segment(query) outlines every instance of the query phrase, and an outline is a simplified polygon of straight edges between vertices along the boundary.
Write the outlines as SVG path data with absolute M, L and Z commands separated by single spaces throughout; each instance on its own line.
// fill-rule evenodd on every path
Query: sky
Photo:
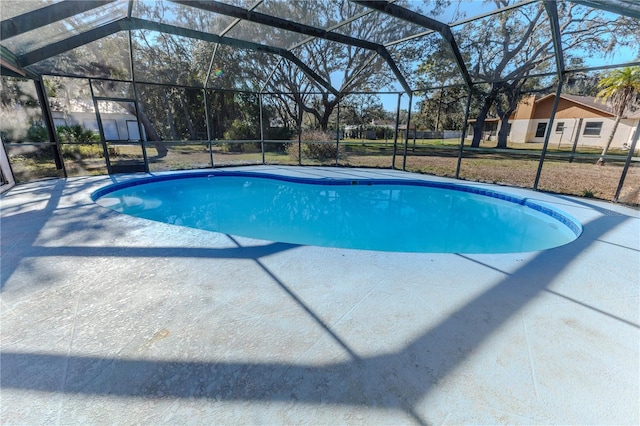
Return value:
M 581 54 L 580 46 L 570 53 L 574 55 L 582 58 L 586 67 L 597 67 L 606 66 L 614 64 L 622 64 L 640 60 L 640 50 L 637 46 L 622 46 L 618 47 L 611 53 L 595 53 L 587 54 L 584 49 Z M 497 10 L 494 1 L 476 0 L 464 0 L 460 2 L 453 0 L 451 5 L 441 14 L 433 17 L 448 24 L 462 21 L 468 18 L 479 16 Z M 397 106 L 397 96 L 382 96 L 384 108 L 390 111 L 395 111 Z M 418 11 L 421 6 L 426 13 L 428 11 L 424 0 L 409 0 L 408 8 Z M 404 109 L 408 108 L 408 96 L 404 94 L 401 108 Z M 614 20 L 617 15 L 604 11 L 597 11 L 603 16 L 609 16 Z M 396 84 L 398 92 L 402 90 L 400 86 Z M 638 34 L 638 43 L 640 46 L 640 34 Z M 417 101 L 414 97 L 414 108 Z M 471 65 L 467 63 L 467 68 Z M 564 35 L 563 38 L 568 36 Z

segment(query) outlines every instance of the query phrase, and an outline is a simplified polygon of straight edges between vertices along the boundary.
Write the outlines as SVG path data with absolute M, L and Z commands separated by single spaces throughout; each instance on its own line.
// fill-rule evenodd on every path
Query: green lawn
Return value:
M 548 150 L 539 185 L 540 189 L 574 195 L 587 195 L 611 201 L 615 192 L 628 151 L 610 150 L 612 157 L 603 168 L 595 165 L 601 149 L 588 147 L 578 147 L 574 160 L 570 161 L 571 146 L 551 146 Z M 469 180 L 511 185 L 532 188 L 542 147 L 542 143 L 510 144 L 507 150 L 494 150 L 495 142 L 481 144 L 480 149 L 471 149 L 465 144 L 459 177 Z M 161 158 L 153 145 L 146 147 L 151 171 L 185 170 L 211 167 L 211 154 L 216 167 L 229 165 L 262 164 L 262 154 L 257 144 L 241 144 L 241 152 L 229 152 L 220 144 L 214 144 L 210 154 L 208 143 L 167 143 L 168 154 Z M 440 176 L 455 177 L 459 148 L 459 139 L 435 140 L 410 140 L 407 147 L 406 170 Z M 393 145 L 391 141 L 340 140 L 339 165 L 353 167 L 391 168 L 393 159 Z M 56 170 L 49 152 L 42 151 L 39 155 L 10 155 L 14 172 L 18 181 L 25 181 L 45 177 L 60 177 L 60 172 Z M 103 157 L 91 150 L 91 156 L 84 157 L 78 153 L 65 153 L 65 162 L 69 176 L 106 173 Z M 622 201 L 629 204 L 640 204 L 640 162 L 634 161 L 629 172 L 623 191 Z M 298 165 L 297 157 L 291 156 L 286 152 L 268 151 L 264 154 L 265 164 Z M 142 158 L 142 152 L 139 146 L 115 146 L 116 159 Z M 335 157 L 320 161 L 303 157 L 302 165 L 335 165 Z M 403 168 L 404 143 L 399 141 L 397 146 L 395 168 Z

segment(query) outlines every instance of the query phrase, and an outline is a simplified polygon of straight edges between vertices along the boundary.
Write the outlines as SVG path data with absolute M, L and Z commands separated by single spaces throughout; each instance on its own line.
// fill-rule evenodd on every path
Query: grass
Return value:
M 548 150 L 538 185 L 539 189 L 551 192 L 608 200 L 612 200 L 622 171 L 623 161 L 612 160 L 602 167 L 594 165 L 601 151 L 597 148 L 580 147 L 573 161 L 569 161 L 570 146 L 555 146 Z M 481 144 L 482 150 L 470 150 L 465 146 L 459 177 L 466 180 L 532 188 L 534 183 L 542 144 L 510 144 L 507 150 L 484 150 L 495 146 L 495 142 Z M 410 139 L 407 149 L 406 170 L 414 172 L 455 178 L 459 147 L 459 139 L 444 140 L 416 140 L 415 146 Z M 161 171 L 206 168 L 211 166 L 209 148 L 206 143 L 165 144 L 169 150 L 165 157 L 159 157 L 153 145 L 146 148 L 151 171 Z M 346 140 L 341 142 L 340 166 L 355 167 L 390 168 L 392 164 L 393 142 Z M 22 155 L 11 157 L 14 173 L 19 180 L 30 180 L 42 177 L 57 177 L 61 174 L 56 170 L 50 157 L 42 156 L 38 158 Z M 220 145 L 213 145 L 212 152 L 215 166 L 254 164 L 262 164 L 262 153 L 256 149 L 250 152 L 224 152 Z M 69 175 L 84 175 L 106 173 L 103 158 L 70 158 L 66 156 L 65 161 Z M 629 170 L 619 201 L 632 205 L 640 205 L 640 163 L 634 161 Z M 297 160 L 286 153 L 267 151 L 265 155 L 265 164 L 297 165 Z M 117 146 L 119 158 L 142 158 L 140 148 L 135 146 Z M 303 165 L 335 165 L 335 158 L 322 161 L 303 158 Z M 395 166 L 400 170 L 403 165 L 404 145 L 399 140 Z M 626 157 L 628 151 L 612 150 L 610 154 Z

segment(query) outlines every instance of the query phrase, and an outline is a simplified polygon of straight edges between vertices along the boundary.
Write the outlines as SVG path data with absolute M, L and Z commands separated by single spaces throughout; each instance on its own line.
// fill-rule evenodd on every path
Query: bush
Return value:
M 290 141 L 294 134 L 293 130 L 287 127 L 270 127 L 265 130 L 264 136 L 266 140 L 282 140 L 287 142 L 279 143 L 265 143 L 265 152 L 285 152 Z
M 298 161 L 299 157 L 299 147 L 297 141 L 295 142 L 289 143 L 285 148 L 286 153 L 287 153 L 290 158 L 296 161 Z M 304 147 L 303 145 L 303 149 L 304 151 Z
M 259 129 L 257 129 L 250 123 L 244 120 L 236 119 L 231 124 L 223 136 L 226 140 L 252 140 L 259 139 Z M 254 151 L 256 148 L 256 143 L 240 143 L 226 142 L 221 145 L 222 151 L 227 152 L 233 152 Z
M 61 145 L 61 151 L 64 156 L 72 157 L 76 159 L 87 158 L 99 158 L 104 157 L 103 147 L 99 144 L 75 144 L 77 143 L 70 144 L 66 143 Z M 108 154 L 112 157 L 120 155 L 116 147 L 108 147 Z
M 95 142 L 100 141 L 100 136 L 92 131 L 90 130 L 85 130 L 82 126 L 78 125 L 74 125 L 72 126 L 59 126 L 56 128 L 60 142 L 67 143 Z
M 265 130 L 265 139 L 270 140 L 291 140 L 295 132 L 291 129 L 287 127 L 270 127 Z
M 323 161 L 323 160 L 334 159 L 336 158 L 337 148 L 335 143 L 312 143 L 305 146 L 307 153 L 307 158 Z
M 243 143 L 233 143 L 225 142 L 221 144 L 221 150 L 224 152 L 242 152 L 243 150 Z
M 247 121 L 238 119 L 235 119 L 224 133 L 223 138 L 229 140 L 254 140 L 260 138 L 259 129 L 257 128 Z
M 304 143 L 302 146 L 302 157 L 320 161 L 335 159 L 338 152 L 336 144 L 332 142 L 333 136 L 317 130 L 302 131 L 301 139 Z M 298 145 L 297 141 L 291 143 L 287 146 L 286 151 L 290 157 L 295 160 L 299 159 Z
M 49 135 L 47 129 L 43 126 L 39 124 L 32 124 L 28 130 L 26 135 L 27 141 L 34 142 L 42 142 L 49 141 Z

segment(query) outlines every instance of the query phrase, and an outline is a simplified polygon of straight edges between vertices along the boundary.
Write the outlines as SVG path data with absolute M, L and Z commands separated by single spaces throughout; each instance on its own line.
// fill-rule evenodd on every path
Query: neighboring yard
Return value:
M 540 190 L 609 200 L 613 198 L 628 151 L 612 150 L 608 154 L 617 157 L 602 166 L 595 166 L 600 150 L 591 148 L 578 148 L 575 158 L 570 162 L 571 145 L 549 146 L 538 186 Z M 534 182 L 542 144 L 512 144 L 509 150 L 493 150 L 494 142 L 483 144 L 479 150 L 473 150 L 465 145 L 460 172 L 461 179 L 531 188 Z M 448 177 L 455 177 L 459 145 L 459 140 L 448 140 L 408 140 L 406 167 L 409 171 Z M 208 145 L 204 143 L 168 144 L 169 152 L 165 157 L 159 158 L 153 145 L 147 148 L 151 171 L 185 170 L 211 167 Z M 350 167 L 390 168 L 392 163 L 393 141 L 373 141 L 345 140 L 340 142 L 339 165 Z M 11 160 L 17 180 L 29 180 L 37 178 L 59 176 L 49 155 L 12 155 Z M 243 144 L 240 152 L 230 152 L 221 145 L 213 145 L 213 159 L 215 167 L 263 163 L 259 144 Z M 64 153 L 68 175 L 104 174 L 106 170 L 99 149 L 92 155 L 85 156 L 92 150 L 84 150 L 82 156 L 71 152 Z M 619 201 L 633 205 L 640 205 L 640 162 L 635 161 L 631 164 Z M 298 157 L 276 149 L 276 144 L 268 143 L 265 154 L 265 163 L 296 165 Z M 140 148 L 128 146 L 116 146 L 117 158 L 141 157 Z M 335 165 L 335 156 L 322 161 L 303 157 L 302 165 Z M 401 170 L 403 163 L 404 141 L 398 141 L 395 167 Z

